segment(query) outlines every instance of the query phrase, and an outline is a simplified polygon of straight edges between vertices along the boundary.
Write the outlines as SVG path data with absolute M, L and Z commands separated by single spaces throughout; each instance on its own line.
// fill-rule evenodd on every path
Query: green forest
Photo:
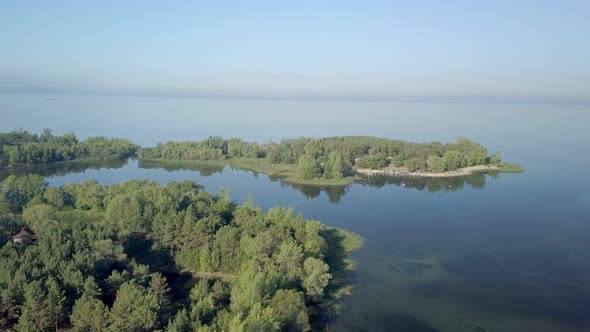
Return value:
M 213 195 L 192 181 L 171 182 L 163 186 L 151 181 L 132 181 L 116 185 L 102 186 L 93 181 L 50 188 L 40 175 L 19 176 L 10 176 L 0 183 L 0 329 L 18 331 L 53 331 L 63 329 L 77 331 L 303 331 L 322 329 L 327 321 L 341 310 L 341 297 L 351 292 L 350 275 L 354 266 L 348 255 L 362 246 L 362 239 L 350 232 L 326 226 L 317 221 L 307 220 L 290 209 L 279 207 L 264 211 L 250 202 L 235 204 L 224 191 Z M 31 234 L 19 242 L 12 237 L 22 229 Z
M 154 147 L 142 148 L 125 139 L 93 137 L 80 142 L 72 132 L 56 137 L 46 129 L 40 134 L 32 134 L 21 130 L 0 134 L 0 167 L 78 160 L 109 160 L 136 157 L 143 161 L 174 162 L 192 162 L 213 165 L 230 165 L 284 178 L 291 183 L 326 185 L 349 185 L 355 177 L 357 169 L 370 169 L 377 170 L 392 166 L 411 173 L 418 172 L 441 173 L 452 171 L 466 167 L 482 165 L 499 166 L 497 170 L 516 172 L 523 170 L 517 165 L 503 164 L 499 152 L 489 154 L 487 148 L 474 141 L 461 137 L 453 143 L 415 143 L 397 140 L 364 136 L 344 136 L 338 137 L 285 139 L 278 142 L 265 143 L 247 142 L 237 138 L 210 137 L 202 141 L 161 143 Z
M 21 130 L 5 133 L 0 133 L 0 167 L 14 166 L 20 164 L 28 164 L 47 163 L 78 160 L 84 159 L 101 160 L 107 160 L 127 158 L 134 155 L 139 147 L 127 140 L 101 137 L 95 137 L 89 138 L 83 141 L 79 141 L 73 133 L 69 133 L 59 136 L 54 136 L 50 129 L 45 129 L 40 135 L 33 134 Z
M 465 167 L 481 165 L 500 165 L 501 158 L 499 153 L 488 154 L 487 148 L 478 143 L 466 138 L 458 138 L 455 143 L 412 143 L 398 140 L 361 136 L 345 136 L 315 139 L 311 138 L 303 138 L 283 140 L 278 143 L 259 144 L 246 142 L 235 138 L 226 140 L 220 137 L 214 137 L 198 142 L 170 142 L 150 148 L 143 148 L 138 153 L 138 158 L 146 160 L 161 160 L 176 161 L 181 160 L 204 161 L 219 161 L 256 170 L 266 173 L 283 173 L 295 180 L 299 179 L 310 180 L 319 179 L 330 180 L 338 185 L 338 180 L 354 175 L 353 168 L 383 169 L 389 165 L 406 168 L 408 172 L 423 171 L 437 173 L 452 171 Z

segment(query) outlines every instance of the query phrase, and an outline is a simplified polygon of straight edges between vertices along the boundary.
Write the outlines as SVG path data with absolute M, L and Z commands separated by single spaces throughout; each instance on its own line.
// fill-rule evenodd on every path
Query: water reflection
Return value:
M 94 161 L 85 161 L 63 162 L 48 164 L 37 164 L 21 165 L 17 167 L 7 168 L 0 168 L 0 181 L 1 181 L 12 175 L 19 176 L 24 176 L 30 174 L 37 174 L 45 177 L 64 176 L 70 174 L 83 173 L 89 170 L 114 169 L 122 168 L 129 163 L 127 159 L 120 159 L 122 160 Z
M 455 192 L 467 187 L 482 189 L 486 184 L 486 174 L 493 178 L 497 178 L 500 173 L 492 172 L 493 173 L 479 173 L 467 176 L 442 178 L 422 178 L 418 177 L 381 175 L 364 176 L 354 182 L 357 184 L 378 188 L 389 185 L 431 192 Z M 70 174 L 83 173 L 88 170 L 119 169 L 129 165 L 129 160 L 117 160 L 115 161 L 82 161 L 47 164 L 27 165 L 11 168 L 0 169 L 0 181 L 11 175 L 20 176 L 30 174 L 37 174 L 45 177 L 64 176 Z M 229 166 L 188 162 L 137 161 L 137 167 L 141 169 L 164 170 L 168 172 L 183 171 L 193 171 L 198 172 L 200 176 L 205 177 L 222 174 L 226 168 L 235 171 L 242 171 L 252 174 L 254 178 L 258 178 L 261 174 L 252 170 L 247 170 Z M 272 182 L 278 182 L 282 188 L 289 187 L 295 189 L 301 193 L 308 199 L 315 199 L 325 192 L 330 203 L 337 204 L 350 189 L 351 185 L 345 186 L 321 186 L 297 184 L 285 181 L 283 177 L 269 176 L 268 179 Z
M 486 183 L 486 174 L 489 174 L 493 178 L 497 178 L 500 174 L 496 172 L 492 173 L 478 173 L 466 176 L 457 177 L 435 178 L 430 178 L 403 176 L 376 175 L 364 177 L 358 183 L 374 187 L 380 188 L 386 185 L 391 185 L 402 186 L 411 189 L 416 189 L 420 191 L 426 190 L 430 192 L 440 192 L 438 191 L 451 192 L 458 191 L 468 186 L 474 188 L 481 189 L 485 187 Z
M 500 174 L 496 172 L 494 173 L 480 173 L 459 177 L 436 178 L 403 177 L 397 176 L 381 175 L 365 176 L 355 182 L 355 184 L 378 188 L 381 188 L 387 185 L 393 185 L 410 189 L 415 189 L 421 191 L 426 190 L 429 192 L 451 192 L 458 191 L 466 187 L 481 189 L 485 187 L 486 183 L 486 174 L 488 174 L 493 178 L 497 178 Z M 335 204 L 339 203 L 341 199 L 350 189 L 351 185 L 345 186 L 321 186 L 305 185 L 290 183 L 279 177 L 268 176 L 272 182 L 280 182 L 282 187 L 290 187 L 299 191 L 308 199 L 313 199 L 319 197 L 323 191 L 325 192 L 330 202 Z M 257 176 L 257 172 L 253 172 Z
M 198 172 L 200 176 L 207 177 L 217 174 L 222 174 L 226 168 L 235 171 L 240 171 L 250 173 L 254 178 L 258 178 L 262 174 L 256 171 L 238 168 L 232 166 L 228 166 L 207 164 L 203 164 L 192 162 L 172 162 L 150 161 L 139 161 L 138 166 L 141 169 L 163 169 L 170 172 L 177 171 L 194 171 Z M 351 186 L 319 186 L 296 184 L 285 181 L 284 178 L 269 175 L 268 178 L 271 182 L 278 182 L 282 188 L 290 187 L 299 191 L 308 199 L 313 199 L 319 197 L 323 191 L 326 193 L 331 203 L 339 203 L 341 199 L 348 191 Z
M 204 177 L 208 177 L 213 175 L 217 173 L 222 174 L 225 167 L 221 165 L 201 164 L 190 162 L 171 162 L 149 161 L 144 161 L 140 160 L 138 163 L 138 168 L 143 169 L 163 169 L 169 172 L 178 171 L 197 171 L 200 175 Z

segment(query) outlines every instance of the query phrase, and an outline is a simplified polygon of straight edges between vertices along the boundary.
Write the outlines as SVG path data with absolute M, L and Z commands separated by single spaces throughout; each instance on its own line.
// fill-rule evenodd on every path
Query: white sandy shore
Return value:
M 389 166 L 385 168 L 380 170 L 368 169 L 355 169 L 355 171 L 361 174 L 370 175 L 378 175 L 382 174 L 389 175 L 410 176 L 421 177 L 447 177 L 464 176 L 473 174 L 479 172 L 498 170 L 498 166 L 482 165 L 475 166 L 467 167 L 451 171 L 439 173 L 421 172 L 420 171 L 414 172 L 410 172 L 404 167 L 397 167 Z

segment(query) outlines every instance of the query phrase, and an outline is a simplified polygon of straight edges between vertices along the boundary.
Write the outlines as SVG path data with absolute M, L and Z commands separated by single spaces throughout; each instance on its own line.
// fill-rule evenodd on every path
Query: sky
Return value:
M 280 98 L 469 98 L 583 100 L 590 100 L 590 1 L 458 1 L 222 1 L 35 1 L 19 0 L 0 4 L 0 92 L 61 92 L 91 94 Z

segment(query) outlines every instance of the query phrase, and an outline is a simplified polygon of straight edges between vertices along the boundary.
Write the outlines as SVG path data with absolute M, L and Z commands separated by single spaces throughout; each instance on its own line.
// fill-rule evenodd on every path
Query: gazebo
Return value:
M 19 232 L 12 237 L 13 242 L 18 244 L 25 243 L 31 243 L 35 242 L 36 238 L 34 232 L 28 228 L 27 227 L 23 227 Z

